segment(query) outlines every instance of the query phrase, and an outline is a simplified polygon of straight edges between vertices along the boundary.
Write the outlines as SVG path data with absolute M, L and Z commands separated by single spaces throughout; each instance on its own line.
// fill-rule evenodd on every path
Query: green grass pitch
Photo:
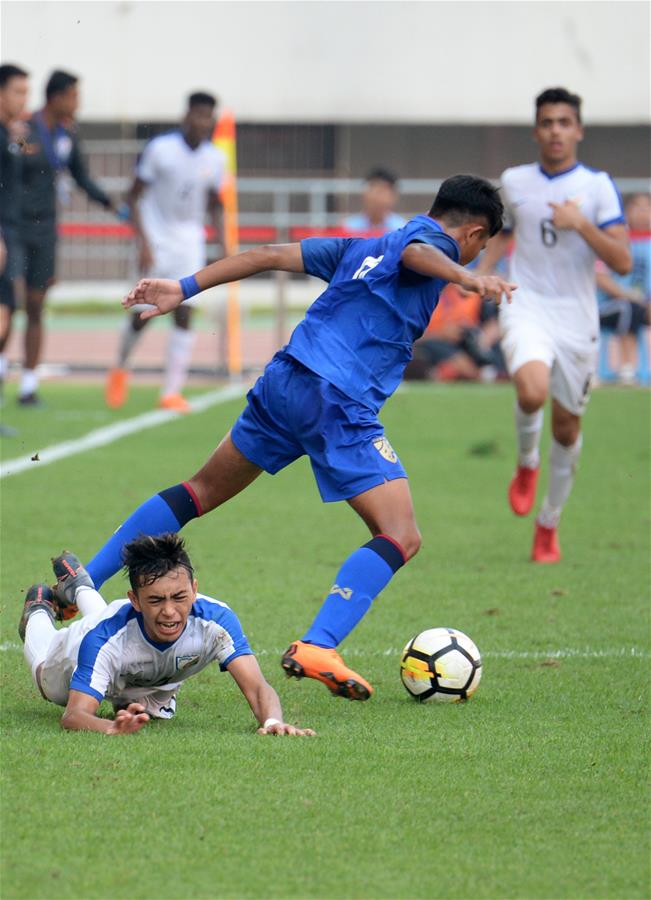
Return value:
M 364 528 L 345 504 L 321 505 L 307 462 L 301 461 L 275 478 L 263 477 L 235 501 L 185 529 L 202 589 L 230 603 L 238 613 L 271 683 L 279 690 L 287 719 L 313 726 L 319 737 L 301 740 L 257 738 L 250 713 L 229 677 L 211 668 L 182 687 L 176 721 L 152 724 L 137 736 L 118 738 L 60 731 L 60 710 L 38 698 L 21 655 L 16 628 L 25 587 L 50 576 L 49 556 L 68 546 L 87 559 L 139 501 L 195 472 L 242 407 L 237 400 L 96 450 L 2 480 L 2 898 L 640 898 L 649 896 L 649 824 L 645 795 L 649 657 L 649 393 L 639 391 L 598 390 L 588 411 L 580 472 L 560 529 L 564 561 L 555 567 L 534 567 L 528 560 L 533 522 L 512 517 L 504 496 L 513 465 L 512 392 L 508 387 L 413 387 L 395 396 L 382 415 L 388 435 L 408 470 L 424 543 L 420 554 L 395 578 L 342 649 L 347 659 L 370 679 L 377 692 L 368 704 L 345 703 L 314 682 L 286 681 L 278 664 L 279 653 L 309 622 L 344 557 L 367 539 Z M 418 630 L 439 625 L 455 626 L 473 637 L 484 657 L 483 680 L 475 697 L 464 705 L 419 705 L 408 697 L 398 677 L 399 650 Z M 4 420 L 20 429 L 19 437 L 2 441 L 5 460 L 75 437 L 120 417 L 103 409 L 100 388 L 49 385 L 47 411 L 18 410 L 9 396 Z M 123 417 L 151 408 L 155 391 L 137 388 Z M 107 600 L 125 595 L 120 575 L 104 589 Z

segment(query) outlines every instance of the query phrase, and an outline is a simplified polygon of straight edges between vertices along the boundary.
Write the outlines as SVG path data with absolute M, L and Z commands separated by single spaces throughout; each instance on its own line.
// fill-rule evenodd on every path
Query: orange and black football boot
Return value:
M 345 665 L 340 655 L 333 649 L 328 649 L 300 641 L 296 641 L 290 645 L 281 660 L 281 665 L 288 677 L 302 678 L 306 677 L 318 680 L 325 684 L 334 695 L 353 700 L 365 701 L 369 699 L 373 692 L 371 685 L 357 673 Z
M 82 565 L 77 556 L 69 551 L 64 551 L 61 555 L 52 559 L 52 567 L 58 582 L 53 587 L 54 596 L 61 614 L 61 619 L 66 620 L 73 618 L 79 611 L 75 601 L 76 590 L 81 586 L 85 586 L 95 589 L 91 577 Z
M 31 586 L 27 591 L 22 614 L 18 628 L 18 632 L 22 642 L 24 643 L 27 623 L 31 615 L 37 610 L 42 609 L 47 613 L 54 624 L 55 620 L 60 620 L 59 610 L 52 590 L 47 584 L 39 583 Z

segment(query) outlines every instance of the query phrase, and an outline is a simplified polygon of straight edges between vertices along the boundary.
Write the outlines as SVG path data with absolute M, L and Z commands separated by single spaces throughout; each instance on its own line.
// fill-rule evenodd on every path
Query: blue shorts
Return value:
M 386 481 L 408 476 L 384 434 L 383 428 L 372 411 L 344 394 L 331 384 L 281 351 L 272 360 L 247 396 L 248 404 L 234 425 L 231 434 L 233 442 L 246 458 L 272 475 L 305 454 L 309 457 L 322 500 L 326 502 L 350 499 Z

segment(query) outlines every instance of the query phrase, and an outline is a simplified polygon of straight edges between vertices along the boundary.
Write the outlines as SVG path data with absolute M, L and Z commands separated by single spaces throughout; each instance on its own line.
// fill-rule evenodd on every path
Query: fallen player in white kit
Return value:
M 284 722 L 279 697 L 265 679 L 234 612 L 225 604 L 197 592 L 197 583 L 182 539 L 177 534 L 164 534 L 157 537 L 141 536 L 124 547 L 124 561 L 131 585 L 127 599 L 105 603 L 77 558 L 68 551 L 52 561 L 57 582 L 53 589 L 40 583 L 29 588 L 18 630 L 35 683 L 46 700 L 66 707 L 60 724 L 66 729 L 99 731 L 110 735 L 138 732 L 151 718 L 170 719 L 175 715 L 177 694 L 182 682 L 215 661 L 234 678 L 259 723 L 258 734 L 313 736 L 314 732 Z M 104 698 L 114 704 L 115 719 L 99 718 L 97 714 Z M 54 620 L 71 619 L 80 611 L 83 618 L 57 631 Z
M 607 173 L 590 169 L 577 161 L 577 145 L 582 140 L 581 99 L 563 88 L 551 88 L 537 96 L 534 135 L 540 150 L 540 162 L 507 169 L 501 177 L 503 199 L 510 225 L 491 240 L 477 270 L 481 275 L 491 271 L 506 251 L 512 231 L 516 240 L 508 277 L 519 285 L 517 302 L 502 305 L 499 312 L 503 353 L 517 393 L 515 410 L 518 456 L 516 472 L 509 486 L 509 503 L 514 514 L 525 517 L 535 504 L 544 403 L 551 393 L 552 434 L 548 491 L 536 520 L 532 557 L 538 563 L 553 563 L 561 559 L 557 531 L 562 509 L 570 493 L 582 445 L 581 422 L 597 366 L 599 332 L 595 264 L 598 257 L 619 274 L 627 274 L 632 265 L 623 210 L 617 189 Z

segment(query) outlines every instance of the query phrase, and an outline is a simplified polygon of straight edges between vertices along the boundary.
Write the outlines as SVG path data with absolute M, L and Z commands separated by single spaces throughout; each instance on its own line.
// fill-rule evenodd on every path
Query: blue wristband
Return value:
M 195 295 L 201 292 L 201 290 L 197 283 L 195 275 L 192 275 L 182 278 L 179 283 L 183 294 L 184 301 Z

